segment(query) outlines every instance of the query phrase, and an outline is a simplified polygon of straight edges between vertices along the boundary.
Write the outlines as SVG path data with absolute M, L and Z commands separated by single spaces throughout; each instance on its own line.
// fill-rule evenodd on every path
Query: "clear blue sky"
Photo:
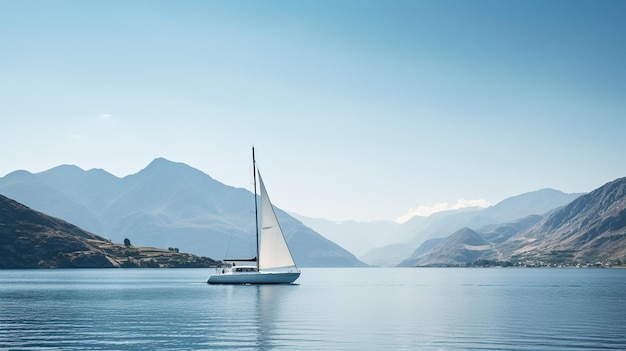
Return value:
M 188 164 L 231 186 L 250 188 L 250 146 L 257 146 L 257 159 L 273 201 L 278 207 L 308 216 L 342 220 L 395 219 L 420 206 L 453 205 L 460 199 L 497 203 L 507 197 L 550 186 L 566 192 L 587 192 L 626 174 L 626 1 L 72 1 L 0 1 L 0 96 L 1 148 L 0 176 L 21 168 L 35 173 L 62 164 L 75 164 L 85 169 L 102 168 L 120 177 L 139 171 L 157 156 Z

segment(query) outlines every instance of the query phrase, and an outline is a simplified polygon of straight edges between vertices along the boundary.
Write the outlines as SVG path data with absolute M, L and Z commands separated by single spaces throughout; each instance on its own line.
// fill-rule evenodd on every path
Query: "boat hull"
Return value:
M 274 273 L 263 273 L 255 272 L 257 273 L 233 274 L 221 274 L 210 276 L 207 283 L 212 284 L 288 284 L 292 283 L 300 276 L 300 272 Z

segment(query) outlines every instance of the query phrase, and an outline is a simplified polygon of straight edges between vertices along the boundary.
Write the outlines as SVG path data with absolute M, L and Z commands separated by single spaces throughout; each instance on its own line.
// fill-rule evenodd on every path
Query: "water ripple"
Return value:
M 82 270 L 0 271 L 0 349 L 19 350 L 380 350 L 509 350 L 529 351 L 578 350 L 626 350 L 626 270 L 617 270 L 415 269 L 312 269 L 304 271 L 299 286 L 210 286 L 202 283 L 206 278 L 206 270 Z

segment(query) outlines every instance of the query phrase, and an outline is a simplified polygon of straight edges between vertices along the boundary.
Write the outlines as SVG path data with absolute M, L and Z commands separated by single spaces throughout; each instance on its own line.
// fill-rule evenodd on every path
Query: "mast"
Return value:
M 256 174 L 256 170 L 255 151 L 253 145 L 252 149 L 253 165 L 253 175 L 254 193 L 255 215 L 256 242 L 256 258 L 257 272 L 259 269 L 260 256 L 259 253 L 259 238 L 258 215 L 257 195 Z

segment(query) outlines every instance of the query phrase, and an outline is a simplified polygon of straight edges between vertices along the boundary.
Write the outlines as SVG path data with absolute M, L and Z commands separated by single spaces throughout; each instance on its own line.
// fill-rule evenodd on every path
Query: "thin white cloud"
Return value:
M 99 119 L 103 121 L 108 121 L 112 119 L 112 115 L 110 114 L 103 113 L 98 116 Z
M 489 202 L 483 199 L 468 200 L 464 199 L 459 199 L 452 207 L 449 203 L 445 202 L 440 203 L 436 203 L 432 205 L 421 205 L 414 209 L 410 209 L 406 214 L 396 219 L 396 223 L 405 223 L 410 219 L 416 216 L 427 217 L 435 213 L 448 210 L 460 209 L 464 208 L 473 207 L 480 207 L 485 208 L 491 206 Z

